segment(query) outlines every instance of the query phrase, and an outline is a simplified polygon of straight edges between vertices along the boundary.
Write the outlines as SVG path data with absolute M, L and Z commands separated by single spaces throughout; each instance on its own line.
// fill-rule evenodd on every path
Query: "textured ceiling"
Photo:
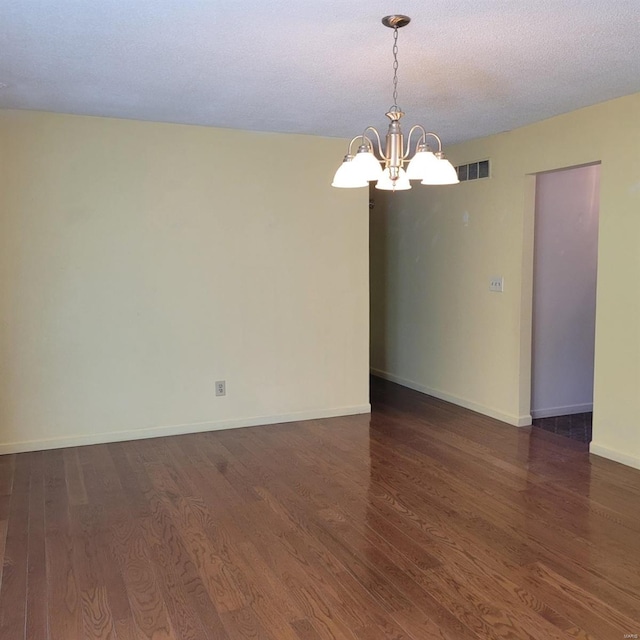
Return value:
M 359 134 L 367 124 L 385 128 L 384 113 L 391 104 L 392 31 L 380 25 L 382 15 L 406 12 L 413 20 L 400 34 L 399 104 L 406 113 L 406 124 L 420 123 L 441 134 L 446 144 L 514 128 L 568 111 L 640 90 L 640 0 L 444 0 L 391 2 L 379 0 L 233 0 L 224 3 L 217 0 L 0 0 L 0 84 L 0 108 L 32 109 L 258 130 L 349 137 Z

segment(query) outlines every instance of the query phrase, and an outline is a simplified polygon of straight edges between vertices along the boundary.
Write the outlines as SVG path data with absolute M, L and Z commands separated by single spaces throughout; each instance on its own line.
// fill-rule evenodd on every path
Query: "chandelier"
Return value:
M 459 182 L 455 168 L 444 157 L 441 140 L 434 132 L 428 132 L 422 125 L 415 125 L 410 129 L 405 150 L 400 121 L 404 114 L 397 103 L 398 67 L 398 29 L 410 23 L 410 17 L 403 15 L 391 15 L 383 18 L 382 22 L 385 26 L 393 29 L 393 103 L 386 115 L 390 121 L 388 128 L 385 147 L 383 152 L 380 135 L 373 126 L 366 127 L 363 134 L 352 139 L 348 148 L 348 152 L 333 179 L 332 186 L 342 188 L 366 187 L 370 181 L 376 181 L 376 188 L 391 191 L 411 189 L 410 180 L 420 180 L 423 185 L 438 185 L 455 184 Z M 437 143 L 437 152 L 432 152 L 427 143 L 427 137 L 434 138 Z M 412 135 L 418 131 L 413 157 L 410 159 Z M 356 154 L 353 154 L 353 144 L 360 141 Z M 377 153 L 372 139 L 367 136 L 370 132 L 377 143 Z M 408 161 L 406 171 L 403 165 Z

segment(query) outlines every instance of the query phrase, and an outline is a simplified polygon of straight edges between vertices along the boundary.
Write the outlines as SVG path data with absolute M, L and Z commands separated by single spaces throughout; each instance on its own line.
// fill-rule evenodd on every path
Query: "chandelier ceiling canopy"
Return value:
M 410 23 L 410 17 L 403 15 L 390 15 L 382 18 L 382 23 L 393 30 L 393 104 L 385 115 L 390 119 L 383 151 L 380 134 L 373 126 L 367 126 L 361 135 L 354 137 L 349 144 L 348 152 L 333 179 L 332 186 L 342 188 L 367 187 L 370 181 L 376 181 L 376 189 L 396 191 L 411 189 L 410 180 L 420 180 L 423 185 L 440 185 L 455 184 L 459 182 L 455 168 L 445 159 L 440 138 L 435 133 L 427 131 L 422 125 L 415 125 L 410 129 L 405 147 L 400 121 L 404 114 L 397 103 L 398 69 L 398 30 Z M 427 138 L 433 138 L 437 143 L 437 151 L 432 152 L 427 142 Z M 413 156 L 411 154 L 411 139 L 416 130 L 417 134 Z M 352 148 L 357 141 L 359 144 L 355 155 Z M 405 170 L 405 162 L 409 162 Z

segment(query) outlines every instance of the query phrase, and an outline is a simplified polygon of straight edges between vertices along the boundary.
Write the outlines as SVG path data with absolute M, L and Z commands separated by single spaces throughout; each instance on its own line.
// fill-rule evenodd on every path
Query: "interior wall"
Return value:
M 540 174 L 536 180 L 532 349 L 532 379 L 531 412 L 533 418 L 565 415 L 592 411 L 593 399 L 598 230 L 600 165 L 592 165 Z
M 530 423 L 533 226 L 535 182 L 532 174 L 601 161 L 600 206 L 594 396 L 593 452 L 640 467 L 640 393 L 640 289 L 636 286 L 640 278 L 640 131 L 636 121 L 640 108 L 640 93 L 572 112 L 515 130 L 445 149 L 454 165 L 490 157 L 492 178 L 443 187 L 414 187 L 411 191 L 386 194 L 378 191 L 371 221 L 372 246 L 384 243 L 383 258 L 373 253 L 371 270 L 379 275 L 372 285 L 372 310 L 384 296 L 386 303 L 381 317 L 372 318 L 372 369 L 383 376 L 517 425 Z M 502 274 L 506 286 L 503 294 L 489 292 L 489 277 Z
M 345 150 L 343 140 L 294 135 L 263 134 L 187 126 L 7 110 L 0 113 L 0 152 L 5 160 L 0 198 L 0 452 L 79 444 L 368 411 L 368 271 L 367 194 L 361 190 L 332 190 L 330 179 Z M 214 382 L 226 379 L 227 396 L 215 398 Z

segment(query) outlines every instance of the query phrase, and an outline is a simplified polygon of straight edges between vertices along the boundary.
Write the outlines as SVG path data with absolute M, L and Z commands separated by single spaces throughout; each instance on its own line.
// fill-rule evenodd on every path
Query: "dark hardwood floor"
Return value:
M 518 429 L 374 378 L 372 415 L 340 418 L 0 457 L 0 639 L 5 640 L 167 639 L 378 640 L 500 640 L 619 639 L 640 632 L 640 472 L 588 454 L 587 446 L 535 428 Z

